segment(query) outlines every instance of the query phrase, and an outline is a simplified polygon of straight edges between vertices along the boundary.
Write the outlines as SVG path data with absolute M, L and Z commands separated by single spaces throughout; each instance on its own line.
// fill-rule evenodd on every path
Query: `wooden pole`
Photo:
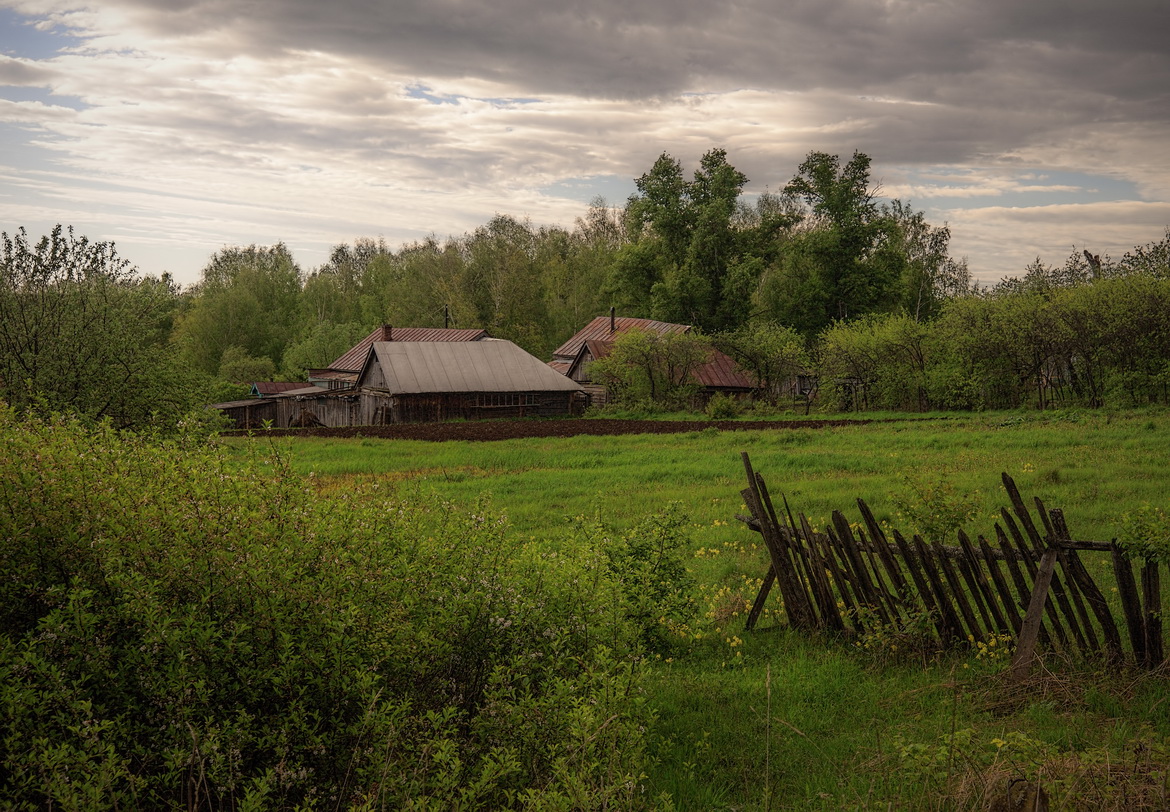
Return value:
M 1045 551 L 1040 561 L 1027 612 L 1023 621 L 1015 655 L 1010 667 L 1009 676 L 1010 681 L 1018 681 L 1027 675 L 1036 657 L 1036 646 L 1047 599 L 1047 594 L 1055 568 L 1057 556 L 1057 548 L 1051 547 Z

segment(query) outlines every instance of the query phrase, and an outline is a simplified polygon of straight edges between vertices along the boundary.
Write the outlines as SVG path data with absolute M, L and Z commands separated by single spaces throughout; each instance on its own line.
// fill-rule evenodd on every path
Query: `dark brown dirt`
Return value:
M 522 420 L 490 420 L 448 423 L 418 423 L 360 427 L 276 429 L 254 432 L 268 436 L 280 436 L 403 439 L 430 441 L 487 441 L 525 438 L 568 437 L 582 435 L 660 434 L 694 432 L 712 428 L 722 431 L 817 429 L 835 426 L 858 425 L 872 422 L 868 420 L 789 420 L 767 421 L 675 421 L 596 419 Z M 225 434 L 239 436 L 248 432 L 234 431 Z

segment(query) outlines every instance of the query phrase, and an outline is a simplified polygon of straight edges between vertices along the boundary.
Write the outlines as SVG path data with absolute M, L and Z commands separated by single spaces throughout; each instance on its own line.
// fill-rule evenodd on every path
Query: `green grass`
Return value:
M 566 524 L 592 518 L 623 530 L 672 501 L 682 502 L 689 516 L 701 616 L 677 651 L 654 661 L 648 696 L 658 713 L 658 766 L 647 789 L 671 794 L 678 809 L 978 809 L 989 803 L 983 784 L 1041 771 L 1058 808 L 1158 808 L 1170 769 L 1170 710 L 1163 677 L 1085 673 L 1072 663 L 1018 695 L 995 681 L 1003 660 L 989 663 L 963 652 L 941 657 L 905 652 L 866 653 L 849 641 L 807 640 L 781 629 L 746 634 L 742 614 L 768 564 L 756 537 L 735 520 L 745 479 L 739 452 L 746 450 L 773 493 L 822 526 L 835 508 L 857 522 L 856 497 L 865 498 L 879 519 L 911 531 L 897 515 L 897 500 L 912 500 L 912 485 L 948 484 L 957 499 L 972 496 L 977 507 L 967 532 L 992 535 L 995 515 L 1006 503 L 999 472 L 1012 474 L 1026 499 L 1036 496 L 1063 510 L 1075 538 L 1105 540 L 1119 535 L 1122 514 L 1147 503 L 1165 506 L 1170 498 L 1170 412 L 1003 413 L 892 421 L 817 430 L 717 432 L 469 443 L 312 439 L 281 441 L 297 471 L 313 474 L 323 489 L 346 489 L 358 480 L 386 481 L 388 487 L 421 490 L 465 506 L 488 494 L 521 538 L 562 544 Z M 1114 762 L 1134 765 L 1125 779 L 1149 780 L 1138 788 L 1095 772 Z M 776 626 L 773 614 L 761 626 Z
M 502 441 L 485 443 L 315 439 L 299 439 L 290 444 L 294 468 L 342 487 L 348 477 L 382 477 L 434 492 L 457 503 L 468 503 L 487 493 L 520 532 L 539 535 L 565 518 L 595 516 L 624 527 L 671 501 L 683 501 L 695 525 L 696 545 L 709 546 L 744 534 L 734 521 L 745 480 L 739 452 L 747 450 L 757 471 L 763 474 L 775 498 L 785 495 L 793 509 L 822 525 L 835 508 L 856 519 L 855 498 L 865 498 L 880 519 L 897 525 L 894 499 L 911 493 L 906 481 L 951 483 L 957 493 L 977 495 L 978 517 L 967 531 L 991 533 L 993 515 L 1006 501 L 998 476 L 1005 470 L 1015 478 L 1026 500 L 1039 495 L 1049 507 L 1062 507 L 1077 538 L 1107 539 L 1119 534 L 1121 514 L 1146 502 L 1164 504 L 1170 489 L 1170 417 L 1168 413 L 1003 413 L 934 420 L 919 419 L 823 429 L 719 432 L 705 429 L 681 434 Z

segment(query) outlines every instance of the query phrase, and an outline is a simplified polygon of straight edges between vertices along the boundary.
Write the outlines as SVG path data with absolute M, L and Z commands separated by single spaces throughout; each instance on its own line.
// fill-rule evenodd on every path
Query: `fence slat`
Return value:
M 1018 635 L 1022 620 L 1016 601 L 999 567 L 998 561 L 992 554 L 993 550 L 983 536 L 979 536 L 978 540 L 988 565 L 988 571 L 1000 599 L 1000 603 L 1008 625 L 1005 630 Z
M 1144 665 L 1148 662 L 1142 607 L 1136 582 L 1131 563 L 1114 539 L 1111 543 L 1111 551 L 1115 576 L 1132 649 L 1136 661 Z
M 1163 645 L 1161 611 L 1162 605 L 1159 566 L 1156 560 L 1147 559 L 1142 571 L 1142 585 L 1145 610 L 1143 616 L 1147 664 L 1147 668 L 1157 668 L 1163 661 Z
M 861 498 L 856 500 L 864 522 L 869 530 L 872 541 L 892 583 L 897 591 L 900 599 L 904 602 L 908 600 L 909 585 L 895 559 L 883 531 L 869 507 Z
M 871 578 L 868 568 L 847 520 L 839 511 L 832 511 L 832 523 L 836 531 L 836 540 L 845 554 L 845 558 L 856 582 L 858 591 L 864 598 L 864 602 L 876 613 L 884 624 L 891 625 L 896 615 L 892 616 L 880 591 Z
M 1000 608 L 997 598 L 980 563 L 980 559 L 976 554 L 975 549 L 967 534 L 960 528 L 957 535 L 961 546 L 967 554 L 967 560 L 975 585 L 976 595 L 981 595 L 992 617 L 985 618 L 990 632 L 1007 632 L 1011 628 Z M 989 570 L 996 564 L 992 559 L 986 559 Z
M 1038 569 L 1037 561 L 1033 555 L 1035 551 L 1024 538 L 1011 513 L 1005 509 L 1001 509 L 1001 516 L 1006 524 L 1017 549 L 1022 557 L 1024 567 L 1028 572 L 1034 585 Z M 1046 596 L 1046 617 L 1051 629 L 1048 644 L 1057 646 L 1066 651 L 1071 648 L 1070 639 L 1064 628 L 1051 596 Z
M 938 563 L 950 588 L 955 602 L 967 627 L 968 636 L 978 642 L 984 641 L 985 635 L 971 608 L 966 592 L 959 581 L 951 562 L 939 549 L 942 545 L 936 541 L 931 543 L 938 558 Z
M 950 628 L 942 610 L 935 601 L 931 587 L 924 574 L 921 560 L 901 534 L 895 528 L 893 532 L 894 540 L 910 573 L 919 595 L 935 626 L 940 644 L 946 644 L 950 638 Z
M 1035 658 L 1038 635 L 1047 600 L 1047 594 L 1055 568 L 1057 553 L 1056 547 L 1052 547 L 1045 551 L 1039 565 L 1028 609 L 1024 619 L 1017 645 L 1017 649 L 1010 667 L 1009 676 L 1012 681 L 1017 681 L 1026 675 Z
M 927 579 L 930 584 L 933 596 L 936 604 L 946 625 L 946 637 L 943 642 L 948 643 L 966 639 L 962 624 L 940 580 L 936 566 L 935 557 L 929 548 L 919 535 L 914 535 L 913 540 L 914 546 Z
M 1084 641 L 1091 653 L 1099 653 L 1101 648 L 1088 613 L 1083 595 L 1077 580 L 1072 574 L 1072 566 L 1071 556 L 1075 556 L 1075 551 L 1065 549 L 1059 544 L 1060 539 L 1049 511 L 1039 497 L 1035 497 L 1034 501 L 1048 537 L 1050 545 L 1058 547 L 1058 563 L 1065 576 L 1063 581 L 1077 615 L 1084 637 Z
M 831 572 L 836 581 L 839 572 L 830 550 L 828 560 L 822 555 L 813 532 L 804 514 L 799 514 L 799 520 L 805 546 L 808 552 L 814 578 L 817 583 L 816 594 L 822 613 L 822 623 L 834 631 L 844 631 L 845 625 L 836 601 L 833 596 L 826 572 Z M 850 606 L 847 592 L 842 590 L 843 601 L 846 607 Z

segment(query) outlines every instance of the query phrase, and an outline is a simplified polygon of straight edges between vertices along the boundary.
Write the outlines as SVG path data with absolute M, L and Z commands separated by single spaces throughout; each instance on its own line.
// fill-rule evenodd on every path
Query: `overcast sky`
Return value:
M 967 256 L 974 276 L 987 282 L 1018 273 L 1037 256 L 1054 265 L 1081 248 L 1118 257 L 1132 246 L 1162 239 L 1170 218 L 1170 3 L 1163 0 L 551 0 L 0 0 L 0 230 L 43 234 L 59 221 L 94 239 L 110 240 L 143 271 L 193 283 L 212 252 L 225 245 L 287 243 L 306 271 L 324 261 L 332 244 L 381 235 L 393 246 L 429 235 L 460 235 L 502 213 L 569 228 L 597 194 L 618 206 L 664 150 L 693 171 L 701 154 L 718 145 L 749 179 L 748 194 L 783 188 L 807 152 L 868 153 L 883 194 L 907 201 L 936 225 L 950 223 L 953 255 Z

